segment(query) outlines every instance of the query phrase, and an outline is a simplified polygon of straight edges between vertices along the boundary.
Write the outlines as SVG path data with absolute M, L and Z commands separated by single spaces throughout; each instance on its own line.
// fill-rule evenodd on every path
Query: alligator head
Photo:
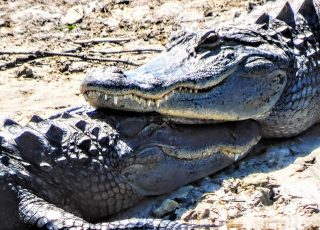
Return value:
M 94 69 L 87 76 L 82 86 L 82 92 L 94 107 L 105 107 L 130 111 L 145 112 L 155 111 L 161 114 L 182 120 L 186 118 L 197 122 L 202 121 L 230 121 L 261 117 L 267 114 L 278 100 L 286 83 L 286 71 L 289 65 L 287 56 L 283 50 L 259 37 L 253 31 L 242 29 L 225 28 L 195 33 L 188 33 L 175 37 L 164 52 L 147 64 L 131 71 L 123 72 L 116 69 Z
M 118 169 L 123 177 L 141 194 L 145 196 L 162 194 L 222 169 L 241 159 L 257 144 L 261 137 L 260 126 L 254 121 L 235 122 L 229 124 L 199 125 L 176 125 L 165 122 L 157 123 L 149 120 L 143 128 L 138 132 L 130 132 L 130 137 L 127 134 L 129 127 L 137 127 L 137 123 L 143 124 L 147 120 L 143 117 L 139 119 L 135 118 L 126 118 L 125 123 L 122 127 L 117 129 L 124 142 L 132 149 L 132 154 L 128 154 L 129 158 L 123 158 Z M 120 119 L 116 123 L 121 124 Z M 131 122 L 131 126 L 127 125 Z

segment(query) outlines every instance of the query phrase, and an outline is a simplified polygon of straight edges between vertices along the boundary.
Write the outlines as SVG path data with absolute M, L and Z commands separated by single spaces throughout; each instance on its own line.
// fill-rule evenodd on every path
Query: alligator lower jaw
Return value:
M 101 90 L 89 90 L 82 92 L 85 98 L 93 107 L 102 109 L 104 108 L 125 111 L 143 113 L 152 112 L 156 112 L 161 114 L 169 120 L 175 123 L 188 124 L 213 124 L 226 122 L 230 122 L 240 120 L 227 114 L 215 114 L 210 117 L 206 114 L 198 114 L 188 111 L 183 110 L 179 111 L 175 109 L 171 109 L 161 104 L 172 99 L 172 94 L 174 94 L 176 90 L 171 91 L 162 98 L 156 99 L 146 98 L 138 96 L 134 94 L 119 95 L 108 94 Z M 188 92 L 191 93 L 195 92 Z

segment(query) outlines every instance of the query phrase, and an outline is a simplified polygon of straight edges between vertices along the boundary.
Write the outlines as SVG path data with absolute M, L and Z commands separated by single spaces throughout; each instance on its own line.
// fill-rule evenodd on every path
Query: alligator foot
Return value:
M 18 197 L 20 199 L 19 206 L 19 215 L 26 225 L 43 229 L 53 230 L 60 229 L 88 229 L 101 230 L 124 229 L 193 229 L 206 227 L 210 227 L 212 226 L 194 225 L 188 224 L 178 221 L 174 221 L 155 219 L 143 219 L 135 218 L 124 220 L 103 223 L 93 224 L 86 221 L 70 213 L 47 202 L 25 189 L 20 189 Z

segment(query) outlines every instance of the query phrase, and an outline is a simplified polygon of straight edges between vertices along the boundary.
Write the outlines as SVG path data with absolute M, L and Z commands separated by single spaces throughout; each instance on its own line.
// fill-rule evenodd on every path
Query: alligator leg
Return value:
M 0 197 L 0 207 L 6 207 L 0 209 L 0 229 L 23 229 L 26 227 L 24 223 L 20 220 L 18 213 L 18 200 L 16 195 L 14 191 L 13 191 L 9 188 L 5 186 L 1 186 Z
M 43 229 L 87 229 L 105 230 L 120 229 L 189 229 L 194 229 L 201 226 L 191 225 L 176 221 L 171 221 L 155 219 L 139 219 L 135 218 L 131 219 L 118 221 L 101 223 L 97 224 L 92 224 L 70 213 L 47 202 L 25 189 L 21 189 L 19 192 L 19 197 L 20 201 L 19 206 L 19 213 L 22 220 L 28 225 Z
M 18 194 L 18 190 L 13 186 L 12 182 L 15 180 L 19 180 L 19 174 L 17 174 L 14 166 L 9 162 L 7 157 L 3 156 L 2 157 L 0 153 L 0 230 L 15 229 L 20 230 L 27 229 L 27 227 L 22 220 L 19 215 L 18 209 L 19 203 Z

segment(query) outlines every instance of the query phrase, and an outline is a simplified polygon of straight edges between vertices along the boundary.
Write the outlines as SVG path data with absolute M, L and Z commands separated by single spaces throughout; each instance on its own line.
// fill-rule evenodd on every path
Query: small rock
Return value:
M 201 212 L 200 217 L 201 219 L 208 218 L 210 214 L 210 210 L 207 208 L 205 209 Z
M 194 219 L 196 219 L 197 215 L 196 211 L 194 210 L 188 210 L 188 211 L 184 213 L 181 217 L 182 220 L 187 221 Z
M 19 35 L 26 33 L 27 31 L 26 27 L 25 26 L 21 26 L 17 25 L 19 26 L 15 26 L 14 31 L 15 34 L 21 34 Z
M 212 17 L 213 16 L 213 12 L 212 9 L 206 9 L 204 12 L 204 17 Z
M 203 12 L 201 12 L 195 9 L 186 9 L 179 14 L 178 19 L 179 21 L 184 22 L 200 21 L 200 20 L 204 19 L 204 15 Z
M 173 199 L 183 199 L 187 198 L 188 195 L 193 188 L 194 190 L 194 186 L 190 185 L 186 185 L 188 186 L 184 186 L 180 188 L 176 191 L 171 194 L 170 198 Z
M 67 24 L 69 25 L 74 24 L 82 20 L 84 16 L 84 10 L 82 6 L 80 5 L 73 7 L 68 10 L 66 15 L 60 19 L 63 24 Z
M 292 166 L 293 170 L 293 171 L 298 172 L 302 172 L 306 170 L 307 166 L 302 164 L 295 164 Z
M 0 27 L 10 27 L 10 21 L 9 20 L 5 20 L 0 18 Z
M 111 17 L 107 19 L 102 22 L 106 27 L 107 27 L 108 31 L 113 31 L 119 28 L 120 23 L 119 22 L 117 19 Z
M 131 8 L 127 8 L 123 10 L 119 9 L 114 10 L 113 13 L 113 18 L 119 18 L 122 24 L 123 23 L 128 24 L 137 23 L 141 23 L 142 27 L 146 23 L 150 22 L 154 19 L 152 14 L 150 12 L 150 7 L 146 5 L 147 6 L 138 6 Z
M 228 218 L 233 219 L 240 216 L 241 214 L 239 213 L 241 213 L 238 209 L 234 207 L 230 207 L 228 211 Z
M 72 62 L 68 67 L 68 71 L 71 72 L 82 72 L 86 71 L 89 67 L 89 64 L 86 62 Z
M 16 72 L 18 78 L 19 77 L 30 78 L 34 78 L 34 74 L 31 68 L 24 66 L 24 67 Z
M 179 204 L 175 201 L 170 199 L 166 199 L 158 208 L 153 211 L 153 215 L 158 218 L 160 218 L 166 215 L 171 212 L 172 212 L 179 207 Z
M 240 17 L 241 13 L 240 11 L 235 11 L 234 14 L 234 18 L 236 18 Z
M 155 17 L 158 19 L 171 19 L 178 16 L 180 13 L 184 11 L 184 4 L 178 1 L 169 1 L 167 2 L 166 2 L 161 6 L 159 10 L 156 11 L 156 13 Z
M 271 180 L 269 176 L 267 175 L 258 174 L 254 174 L 244 178 L 243 183 L 245 188 L 251 185 L 255 187 L 259 187 L 263 186 L 264 187 L 269 185 Z
M 252 197 L 256 197 L 254 198 L 257 199 L 254 203 L 260 203 L 264 205 L 268 206 L 273 204 L 273 201 L 269 198 L 271 198 L 271 190 L 269 188 L 261 187 L 257 187 L 256 190 L 255 195 Z

